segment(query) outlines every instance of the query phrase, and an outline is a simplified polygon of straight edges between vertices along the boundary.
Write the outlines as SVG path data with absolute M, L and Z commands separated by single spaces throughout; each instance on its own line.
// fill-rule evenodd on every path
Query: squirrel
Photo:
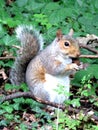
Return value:
M 68 35 L 63 35 L 61 30 L 57 30 L 56 37 L 51 44 L 49 44 L 44 50 L 43 47 L 43 39 L 41 35 L 33 26 L 21 25 L 16 28 L 16 35 L 19 40 L 20 40 L 22 49 L 21 50 L 21 54 L 17 54 L 13 67 L 11 68 L 10 75 L 10 80 L 13 85 L 18 85 L 18 87 L 21 83 L 25 82 L 34 96 L 46 101 L 48 101 L 61 104 L 66 100 L 68 100 L 69 96 L 65 93 L 69 93 L 70 89 L 70 79 L 69 75 L 74 71 L 72 70 L 77 70 L 80 68 L 79 67 L 76 63 L 72 63 L 72 58 L 74 58 L 79 57 L 80 53 L 78 42 L 75 38 L 72 37 L 72 31 L 70 31 Z M 58 90 L 60 85 L 64 87 L 63 88 L 62 93 L 58 93 L 60 92 L 56 90 Z

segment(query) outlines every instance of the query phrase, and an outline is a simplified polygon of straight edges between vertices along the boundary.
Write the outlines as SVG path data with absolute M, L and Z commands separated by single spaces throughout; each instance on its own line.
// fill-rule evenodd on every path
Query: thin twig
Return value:
M 98 55 L 81 55 L 78 57 L 83 58 L 90 58 L 95 59 L 93 58 L 98 58 Z M 13 56 L 8 56 L 4 57 L 0 57 L 0 60 L 4 60 L 11 59 L 15 60 L 15 57 Z
M 13 45 L 11 46 L 20 50 L 21 48 L 22 47 L 15 45 Z
M 98 55 L 81 55 L 78 57 L 83 58 L 92 58 L 90 59 L 98 58 Z
M 0 60 L 12 59 L 16 59 L 15 58 L 14 56 L 7 56 L 5 57 L 0 57 Z

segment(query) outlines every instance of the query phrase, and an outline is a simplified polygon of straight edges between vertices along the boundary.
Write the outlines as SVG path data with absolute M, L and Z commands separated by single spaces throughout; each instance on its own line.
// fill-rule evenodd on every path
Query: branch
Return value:
M 91 59 L 95 58 L 98 58 L 98 55 L 81 55 L 78 57 L 83 58 L 93 58 Z
M 11 46 L 20 50 L 21 48 L 22 47 L 15 45 L 13 45 Z
M 83 58 L 98 58 L 98 55 L 81 55 L 78 57 Z M 8 56 L 6 57 L 0 57 L 0 60 L 12 59 L 15 60 L 15 57 L 13 56 Z
M 98 50 L 96 50 L 86 45 L 79 44 L 79 46 L 88 50 L 94 53 L 98 54 Z M 83 58 L 89 58 L 93 59 L 94 58 L 98 58 L 98 55 L 81 55 L 78 57 Z
M 91 47 L 84 45 L 80 44 L 79 46 L 93 52 L 94 53 L 98 54 L 98 51 L 94 49 L 91 48 Z M 80 55 L 80 58 L 98 58 L 98 55 L 94 56 L 95 55 Z M 0 57 L 0 60 L 13 59 L 15 60 L 15 57 L 13 56 L 7 56 L 5 57 Z M 19 52 L 21 55 L 22 48 L 19 46 L 14 45 L 12 46 L 20 50 Z
M 15 98 L 26 97 L 26 98 L 30 98 L 36 100 L 36 101 L 41 103 L 44 104 L 49 105 L 53 107 L 59 108 L 63 110 L 67 109 L 68 111 L 74 113 L 78 114 L 81 110 L 75 108 L 68 106 L 70 107 L 67 107 L 63 105 L 51 102 L 42 100 L 42 99 L 36 97 L 30 92 L 18 92 L 4 97 L 2 98 L 0 103 L 3 103 L 5 101 L 11 100 Z M 88 114 L 91 112 L 85 112 L 87 111 L 83 110 L 82 111 L 84 115 L 89 117 L 91 119 L 98 121 L 98 117 L 93 114 L 92 115 Z
M 1 99 L 1 103 L 5 102 L 3 101 L 8 101 L 14 99 L 14 98 L 18 98 L 22 97 L 31 98 L 35 100 L 40 103 L 52 106 L 58 108 L 62 109 L 63 111 L 65 108 L 65 107 L 59 104 L 47 101 L 45 101 L 39 98 L 34 96 L 31 92 L 18 92 L 7 96 L 5 96 Z
M 0 60 L 12 59 L 16 59 L 15 58 L 14 56 L 7 56 L 5 57 L 0 57 Z
M 86 45 L 79 44 L 79 46 L 88 50 L 94 53 L 98 54 L 98 50 L 96 50 Z

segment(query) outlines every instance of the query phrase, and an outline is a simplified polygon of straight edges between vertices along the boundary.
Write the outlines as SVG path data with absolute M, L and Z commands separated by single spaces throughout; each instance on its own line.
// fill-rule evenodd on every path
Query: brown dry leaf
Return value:
M 36 122 L 36 118 L 35 118 L 34 114 L 30 114 L 25 112 L 23 114 L 23 119 L 27 120 L 25 121 L 28 122 Z
M 8 5 L 9 5 L 13 2 L 15 1 L 13 0 L 7 0 L 6 3 Z
M 52 126 L 46 125 L 45 124 L 42 128 L 38 128 L 38 130 L 53 130 Z
M 5 69 L 0 69 L 0 73 L 2 76 L 3 80 L 6 80 L 8 78 L 4 70 Z
M 4 127 L 3 130 L 10 130 L 8 128 Z
M 3 54 L 3 56 L 6 56 L 4 57 L 9 56 L 9 52 L 8 51 L 4 51 Z

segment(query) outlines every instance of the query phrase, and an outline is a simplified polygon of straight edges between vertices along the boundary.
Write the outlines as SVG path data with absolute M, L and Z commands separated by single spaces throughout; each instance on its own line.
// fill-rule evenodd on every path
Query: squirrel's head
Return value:
M 79 57 L 80 53 L 78 41 L 72 37 L 73 33 L 73 30 L 71 29 L 68 35 L 63 35 L 61 30 L 58 30 L 56 35 L 57 37 L 57 44 L 58 44 L 60 49 L 60 53 L 61 53 L 65 56 L 71 57 L 72 58 Z

